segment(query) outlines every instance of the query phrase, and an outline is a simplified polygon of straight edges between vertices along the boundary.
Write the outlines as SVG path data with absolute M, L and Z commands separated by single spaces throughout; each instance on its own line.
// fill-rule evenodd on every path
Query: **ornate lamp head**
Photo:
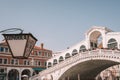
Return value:
M 3 34 L 4 37 L 8 45 L 8 47 L 14 59 L 15 58 L 28 58 L 31 52 L 34 47 L 37 40 L 31 33 L 21 33 L 17 34 Z

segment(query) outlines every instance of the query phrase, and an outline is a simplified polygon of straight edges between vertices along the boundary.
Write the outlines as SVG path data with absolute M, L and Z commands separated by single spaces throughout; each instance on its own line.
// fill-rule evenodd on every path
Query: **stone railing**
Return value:
M 110 58 L 119 58 L 120 59 L 119 55 L 120 57 L 120 51 L 114 50 L 99 49 L 96 50 L 89 51 L 83 52 L 82 52 L 71 57 L 67 59 L 66 60 L 59 63 L 39 73 L 39 74 L 32 77 L 31 76 L 31 80 L 37 80 L 37 78 L 46 75 L 44 74 L 48 74 L 58 70 L 62 68 L 72 64 L 73 63 L 78 62 L 76 61 L 81 61 L 81 62 L 86 60 L 89 59 L 93 59 L 97 58 L 95 59 L 102 58 L 106 58 L 104 59 L 112 57 Z

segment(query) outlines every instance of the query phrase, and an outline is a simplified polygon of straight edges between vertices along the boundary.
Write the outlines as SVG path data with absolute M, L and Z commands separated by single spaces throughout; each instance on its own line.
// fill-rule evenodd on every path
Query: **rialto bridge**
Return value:
M 114 32 L 111 30 L 105 27 L 97 27 L 95 26 L 93 27 L 85 33 L 85 39 L 79 43 L 71 47 L 70 47 L 64 51 L 58 54 L 47 61 L 47 69 L 41 72 L 37 75 L 34 76 L 29 79 L 34 80 L 95 80 L 95 78 L 99 73 L 107 68 L 112 66 L 115 65 L 120 64 L 120 32 Z

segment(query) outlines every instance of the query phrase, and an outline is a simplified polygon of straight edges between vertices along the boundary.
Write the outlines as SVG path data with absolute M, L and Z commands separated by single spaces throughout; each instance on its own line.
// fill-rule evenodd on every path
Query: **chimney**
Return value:
M 43 49 L 44 44 L 42 42 L 41 45 L 41 49 Z

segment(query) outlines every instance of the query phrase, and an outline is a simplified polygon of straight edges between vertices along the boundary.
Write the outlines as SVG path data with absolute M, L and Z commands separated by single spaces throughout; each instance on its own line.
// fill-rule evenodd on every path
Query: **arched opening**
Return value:
M 72 56 L 74 56 L 74 55 L 78 54 L 78 52 L 75 48 L 72 52 Z
M 70 58 L 70 53 L 68 53 L 65 55 L 65 59 Z
M 57 64 L 57 59 L 54 59 L 53 61 L 53 65 Z
M 85 45 L 81 45 L 79 51 L 80 52 L 85 52 L 86 50 L 86 49 Z
M 59 57 L 59 62 L 63 61 L 64 60 L 62 56 Z
M 67 69 L 66 70 L 59 78 L 58 80 L 67 79 L 65 80 L 96 80 L 95 77 L 102 71 L 106 69 L 111 66 L 119 64 L 119 62 L 115 62 L 110 60 L 111 61 L 107 60 L 102 60 L 104 59 L 100 60 L 94 60 L 94 63 L 93 60 L 91 60 L 85 61 L 81 63 L 81 61 L 78 65 L 78 63 L 75 65 L 70 64 L 70 65 L 68 66 L 73 65 Z M 69 76 L 69 79 L 68 78 Z
M 21 75 L 27 75 L 29 78 L 31 73 L 30 70 L 26 69 L 24 70 L 23 70 Z
M 48 68 L 52 66 L 52 63 L 50 62 L 48 62 Z
M 90 49 L 103 48 L 102 37 L 101 33 L 99 31 L 95 31 L 91 33 L 90 38 Z
M 117 49 L 117 42 L 114 38 L 110 38 L 112 39 L 108 40 L 108 44 L 107 45 L 109 49 Z
M 8 76 L 8 80 L 19 80 L 19 72 L 15 69 L 13 69 L 9 71 Z

